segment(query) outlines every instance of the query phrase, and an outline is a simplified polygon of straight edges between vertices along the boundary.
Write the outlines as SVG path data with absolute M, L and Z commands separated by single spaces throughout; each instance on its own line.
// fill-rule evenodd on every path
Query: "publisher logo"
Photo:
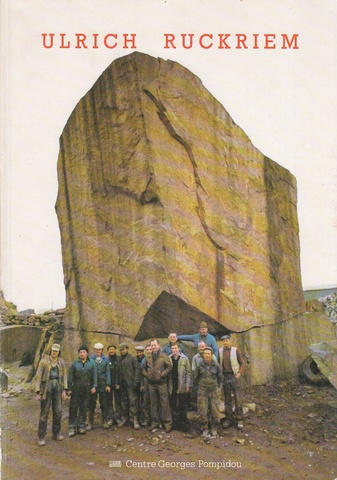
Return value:
M 112 460 L 114 461 L 109 461 L 109 467 L 116 468 L 121 468 L 122 466 L 122 462 L 119 460 Z

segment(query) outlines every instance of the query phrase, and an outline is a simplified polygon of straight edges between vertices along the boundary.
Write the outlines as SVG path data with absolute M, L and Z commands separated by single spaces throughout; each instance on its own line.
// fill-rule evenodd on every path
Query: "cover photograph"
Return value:
M 337 134 L 337 7 L 335 1 L 199 0 L 90 1 L 1 0 L 1 216 L 0 356 L 1 472 L 5 480 L 45 474 L 46 478 L 153 478 L 157 477 L 210 478 L 336 478 L 337 386 Z

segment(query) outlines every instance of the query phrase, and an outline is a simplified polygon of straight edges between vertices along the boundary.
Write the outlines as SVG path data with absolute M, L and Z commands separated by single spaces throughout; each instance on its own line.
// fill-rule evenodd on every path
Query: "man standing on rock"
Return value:
M 102 343 L 96 343 L 94 346 L 94 354 L 89 357 L 96 363 L 97 373 L 97 388 L 95 393 L 90 396 L 89 405 L 89 421 L 86 430 L 89 431 L 93 428 L 95 411 L 97 399 L 99 399 L 100 408 L 101 408 L 103 428 L 108 428 L 111 426 L 108 422 L 107 396 L 111 391 L 111 381 L 109 361 L 107 357 L 103 353 L 103 349 L 104 347 Z
M 149 381 L 149 388 L 151 408 L 151 416 L 152 422 L 150 426 L 150 430 L 154 430 L 159 427 L 161 421 L 164 426 L 166 433 L 170 432 L 172 428 L 172 417 L 169 404 L 168 383 L 168 378 L 172 369 L 172 363 L 170 359 L 165 353 L 160 350 L 160 345 L 157 339 L 151 339 L 150 343 L 151 347 L 151 354 L 146 356 L 146 360 L 142 368 L 142 375 Z
M 204 341 L 207 345 L 211 347 L 216 358 L 218 358 L 218 348 L 215 337 L 209 333 L 208 332 L 208 327 L 206 322 L 201 322 L 199 328 L 199 333 L 194 334 L 190 335 L 178 335 L 178 339 L 180 340 L 187 341 L 191 341 L 193 342 L 196 349 L 198 348 L 198 344 L 200 341 Z
M 88 347 L 83 345 L 78 349 L 79 357 L 71 366 L 69 370 L 68 381 L 68 395 L 71 396 L 69 408 L 69 426 L 68 433 L 69 437 L 73 437 L 77 431 L 81 434 L 86 434 L 86 416 L 90 395 L 96 394 L 97 382 L 97 370 L 96 363 L 88 357 Z
M 241 384 L 240 379 L 245 367 L 245 363 L 241 353 L 237 347 L 231 346 L 231 339 L 230 335 L 224 335 L 221 339 L 223 342 L 223 346 L 219 350 L 219 361 L 223 374 L 223 387 L 225 403 L 225 409 L 226 419 L 223 425 L 224 428 L 228 428 L 237 423 L 237 427 L 242 430 L 243 426 L 243 416 L 241 394 Z M 233 412 L 232 403 L 232 394 L 233 392 L 235 407 L 235 412 Z
M 118 427 L 122 427 L 126 425 L 130 418 L 133 422 L 134 429 L 138 430 L 140 427 L 138 421 L 138 406 L 137 391 L 139 391 L 140 385 L 140 368 L 136 357 L 133 357 L 129 352 L 129 346 L 123 342 L 119 347 L 121 358 L 121 390 L 122 412 L 122 420 L 118 425 Z
M 36 397 L 41 403 L 41 407 L 38 430 L 38 445 L 42 446 L 46 445 L 45 438 L 47 427 L 48 414 L 51 406 L 53 418 L 52 423 L 53 440 L 61 441 L 65 438 L 61 433 L 62 401 L 66 399 L 67 379 L 67 373 L 65 363 L 59 355 L 60 349 L 60 344 L 53 344 L 51 348 L 50 355 L 46 355 L 40 362 L 38 368 L 35 381 L 36 389 Z

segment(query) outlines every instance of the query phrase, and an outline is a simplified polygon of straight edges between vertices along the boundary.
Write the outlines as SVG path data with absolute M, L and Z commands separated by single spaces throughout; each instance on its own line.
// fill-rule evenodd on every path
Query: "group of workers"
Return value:
M 97 421 L 96 406 L 99 403 L 103 428 L 109 429 L 114 424 L 121 428 L 131 424 L 135 430 L 146 427 L 153 432 L 162 427 L 168 434 L 172 429 L 186 431 L 191 428 L 187 413 L 189 409 L 197 411 L 197 424 L 203 436 L 217 436 L 220 423 L 224 429 L 236 425 L 240 430 L 243 425 L 240 379 L 245 367 L 243 356 L 237 347 L 232 346 L 230 335 L 221 336 L 223 346 L 219 349 L 214 335 L 209 334 L 206 322 L 201 322 L 198 333 L 190 335 L 169 334 L 167 343 L 161 348 L 158 339 L 151 339 L 147 346 L 135 346 L 136 356 L 130 354 L 128 344 L 112 345 L 107 346 L 107 355 L 103 354 L 104 347 L 102 343 L 94 344 L 94 352 L 90 357 L 87 345 L 81 345 L 78 350 L 78 358 L 70 365 L 69 371 L 60 355 L 60 344 L 53 344 L 50 353 L 41 360 L 38 367 L 35 381 L 37 398 L 41 404 L 38 431 L 38 445 L 44 446 L 49 412 L 52 408 L 52 438 L 59 441 L 65 439 L 61 432 L 62 401 L 70 397 L 69 411 L 68 434 L 70 438 L 78 434 L 83 435 L 92 429 Z M 190 360 L 186 354 L 186 349 L 182 341 L 192 341 L 197 351 Z M 220 394 L 222 388 L 225 407 L 225 419 L 220 410 Z

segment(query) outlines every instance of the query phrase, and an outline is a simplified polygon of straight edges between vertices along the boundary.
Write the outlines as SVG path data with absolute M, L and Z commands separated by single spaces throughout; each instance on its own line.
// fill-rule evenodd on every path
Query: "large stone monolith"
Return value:
M 61 232 L 66 302 L 65 328 L 79 332 L 71 338 L 85 340 L 92 331 L 140 339 L 166 335 L 172 329 L 182 333 L 196 332 L 200 320 L 206 320 L 215 335 L 225 331 L 244 332 L 254 327 L 274 324 L 291 318 L 305 310 L 301 284 L 296 182 L 290 172 L 264 156 L 195 75 L 177 63 L 136 52 L 113 61 L 74 109 L 61 135 L 58 168 L 59 189 L 56 208 Z

